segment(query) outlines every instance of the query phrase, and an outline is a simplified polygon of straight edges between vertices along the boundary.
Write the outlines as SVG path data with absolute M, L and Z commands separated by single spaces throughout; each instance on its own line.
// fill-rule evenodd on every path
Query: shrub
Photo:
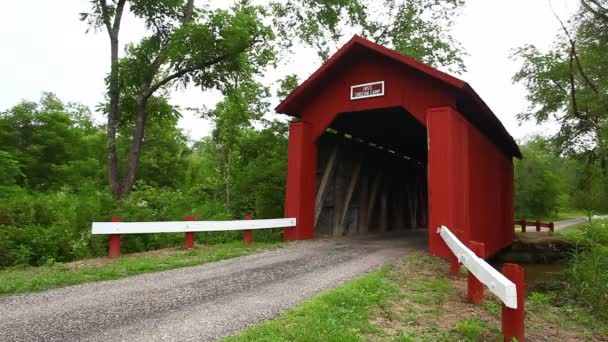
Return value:
M 221 202 L 200 199 L 198 193 L 159 189 L 139 183 L 134 191 L 126 198 L 120 201 L 114 201 L 109 193 L 85 185 L 76 192 L 65 190 L 54 192 L 36 192 L 23 190 L 17 187 L 0 194 L 0 267 L 8 267 L 16 265 L 42 265 L 51 259 L 58 262 L 65 262 L 80 259 L 107 255 L 107 235 L 91 235 L 91 223 L 95 221 L 108 221 L 111 216 L 119 216 L 124 221 L 168 221 L 183 220 L 185 216 L 194 215 L 197 219 L 212 220 L 227 220 L 243 218 L 230 213 Z M 176 234 L 129 234 L 122 237 L 121 249 L 125 253 L 138 252 L 183 245 L 183 234 Z M 197 233 L 196 237 L 199 243 L 212 244 L 222 243 L 242 239 L 242 231 Z M 254 231 L 254 241 L 276 241 L 281 239 L 282 230 Z
M 604 319 L 608 319 L 608 228 L 607 221 L 595 221 L 585 226 L 582 239 L 579 244 L 584 247 L 576 250 L 573 254 L 567 273 L 567 279 L 577 298 L 587 306 L 593 309 L 598 315 Z

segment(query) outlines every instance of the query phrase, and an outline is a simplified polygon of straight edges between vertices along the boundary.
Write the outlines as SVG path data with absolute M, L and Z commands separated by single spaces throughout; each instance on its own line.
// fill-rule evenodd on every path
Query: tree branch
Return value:
M 117 39 L 120 28 L 121 19 L 126 2 L 126 0 L 119 0 L 116 7 L 116 11 L 115 13 L 114 20 L 112 28 L 113 33 Z M 105 0 L 101 0 L 104 1 L 105 3 Z
M 150 68 L 152 70 L 151 74 L 155 75 L 158 71 L 161 65 L 164 61 L 166 52 L 170 44 L 170 39 L 161 48 L 159 52 L 155 58 L 152 62 Z M 148 79 L 144 80 L 144 84 L 141 86 L 142 92 L 142 99 L 148 99 L 155 91 L 159 89 L 163 85 L 157 86 L 152 84 L 154 75 L 153 76 Z M 188 1 L 184 8 L 184 13 L 182 23 L 184 25 L 192 21 L 193 20 L 194 4 L 194 0 L 188 0 Z M 162 43 L 162 37 L 160 37 L 160 30 L 159 33 L 159 39 Z M 165 84 L 171 81 L 172 80 L 168 80 Z
M 188 0 L 187 4 L 185 5 L 184 14 L 182 22 L 182 24 L 186 24 L 192 21 L 193 14 L 194 10 L 194 0 Z
M 114 39 L 112 27 L 110 22 L 109 13 L 107 6 L 106 0 L 99 0 L 100 5 L 102 14 L 102 19 L 106 27 L 108 33 L 111 39 Z
M 581 120 L 580 116 L 580 112 L 579 114 L 578 107 L 576 97 L 576 91 L 574 75 L 573 66 L 573 58 L 574 60 L 573 53 L 573 48 L 571 48 L 569 56 L 569 72 L 570 92 L 572 104 L 573 115 Z
M 162 87 L 172 81 L 190 72 L 204 69 L 218 63 L 227 58 L 230 54 L 225 54 L 215 58 L 208 62 L 197 65 L 179 70 L 172 74 L 165 77 L 154 84 L 150 86 L 147 92 L 143 95 L 145 99 L 149 98 L 155 92 Z
M 588 0 L 590 1 L 600 9 L 595 9 L 588 3 L 584 0 L 581 0 L 581 3 L 585 8 L 596 16 L 601 18 L 602 19 L 607 23 L 608 23 L 608 9 L 607 9 L 602 6 L 595 0 Z
M 559 22 L 566 35 L 567 38 L 571 46 L 571 53 L 575 60 L 578 68 L 582 76 L 585 81 L 593 90 L 597 95 L 598 91 L 596 87 L 590 80 L 587 76 L 583 69 L 577 54 L 575 41 L 572 39 L 568 30 L 563 22 L 559 17 L 552 7 L 551 8 L 554 15 Z
M 550 79 L 554 85 L 560 89 L 564 94 L 568 95 L 568 91 L 561 85 L 555 80 L 554 79 Z

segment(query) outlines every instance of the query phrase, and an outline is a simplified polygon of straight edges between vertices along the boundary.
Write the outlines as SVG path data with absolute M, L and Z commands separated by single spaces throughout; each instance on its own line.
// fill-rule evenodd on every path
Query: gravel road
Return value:
M 209 264 L 131 277 L 119 280 L 83 284 L 34 294 L 0 297 L 0 341 L 208 341 L 234 334 L 246 327 L 277 316 L 282 312 L 313 296 L 417 249 L 424 248 L 426 237 L 424 231 L 410 235 L 353 239 L 325 239 L 292 243 L 283 248 Z
M 588 220 L 585 218 L 573 218 L 575 219 L 570 219 L 562 221 L 558 221 L 554 223 L 554 228 L 555 230 L 559 230 L 575 225 L 583 223 L 584 223 Z

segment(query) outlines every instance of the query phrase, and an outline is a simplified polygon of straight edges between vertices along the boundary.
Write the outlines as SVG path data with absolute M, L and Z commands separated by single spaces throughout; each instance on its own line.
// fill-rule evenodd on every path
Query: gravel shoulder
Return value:
M 416 232 L 409 235 L 342 239 L 323 239 L 292 243 L 283 248 L 208 264 L 137 276 L 118 280 L 83 284 L 40 293 L 0 297 L 0 341 L 210 341 L 234 334 L 249 326 L 271 318 L 313 296 L 403 256 L 409 252 L 425 248 L 426 232 Z

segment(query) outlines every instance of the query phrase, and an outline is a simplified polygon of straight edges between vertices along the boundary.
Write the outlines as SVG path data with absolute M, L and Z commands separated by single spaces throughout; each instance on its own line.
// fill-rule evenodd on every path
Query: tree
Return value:
M 268 89 L 250 79 L 246 74 L 244 80 L 235 80 L 232 84 L 227 81 L 224 100 L 217 104 L 215 109 L 205 115 L 214 121 L 215 125 L 212 135 L 220 156 L 220 162 L 219 167 L 225 189 L 226 208 L 231 209 L 231 187 L 233 183 L 233 175 L 241 157 L 239 147 L 242 143 L 242 135 L 245 130 L 253 128 L 252 124 L 256 121 L 260 121 L 269 108 L 269 103 L 267 99 L 269 95 Z
M 87 177 L 98 181 L 101 176 L 99 172 L 102 166 L 100 162 L 103 143 L 99 136 L 100 130 L 92 123 L 90 111 L 77 104 L 64 104 L 54 94 L 44 93 L 39 103 L 23 101 L 4 113 L 0 113 L 0 148 L 11 158 L 6 160 L 7 166 L 17 164 L 21 171 L 17 173 L 12 171 L 16 184 L 34 189 L 44 190 L 54 187 L 59 187 L 67 184 L 76 185 Z
M 522 152 L 526 157 L 521 160 L 516 160 L 515 165 L 515 212 L 518 217 L 531 219 L 552 216 L 557 214 L 561 203 L 560 198 L 564 191 L 565 186 L 564 182 L 565 174 L 560 178 L 559 173 L 562 161 L 551 150 L 549 145 L 543 138 L 537 137 L 527 142 L 522 147 Z
M 564 23 L 558 18 L 562 26 L 562 33 L 558 35 L 556 44 L 551 50 L 543 52 L 532 45 L 526 45 L 516 50 L 513 57 L 524 62 L 521 70 L 514 75 L 513 80 L 524 84 L 528 91 L 527 98 L 530 104 L 528 110 L 518 115 L 520 122 L 534 120 L 538 123 L 553 120 L 559 124 L 560 130 L 552 138 L 560 153 L 580 156 L 589 161 L 599 158 L 605 161 L 607 144 L 608 102 L 608 0 L 581 0 L 581 9 L 568 23 Z
M 275 25 L 280 36 L 289 38 L 285 40 L 288 47 L 296 40 L 314 48 L 324 61 L 328 59 L 331 51 L 338 49 L 336 45 L 344 35 L 351 35 L 355 33 L 433 66 L 443 66 L 454 72 L 459 72 L 465 70 L 462 58 L 463 50 L 450 34 L 454 19 L 464 4 L 463 0 L 330 0 L 289 0 L 272 3 Z
M 115 198 L 121 198 L 129 192 L 135 182 L 147 120 L 152 113 L 150 108 L 156 100 L 160 101 L 167 96 L 167 89 L 172 86 L 193 84 L 204 89 L 221 87 L 225 78 L 246 65 L 261 69 L 272 60 L 272 50 L 267 43 L 272 37 L 272 30 L 263 23 L 264 12 L 261 7 L 252 5 L 246 0 L 238 1 L 228 10 L 195 8 L 193 0 L 97 0 L 91 0 L 91 12 L 82 14 L 80 18 L 94 28 L 106 30 L 110 41 L 110 70 L 107 79 L 107 106 L 103 107 L 107 115 L 107 152 L 108 178 L 111 190 Z M 119 58 L 120 25 L 124 14 L 128 9 L 137 18 L 143 20 L 150 34 L 137 44 L 127 46 L 125 57 Z M 123 122 L 133 122 L 132 140 L 123 176 L 120 180 L 117 150 L 117 129 Z

